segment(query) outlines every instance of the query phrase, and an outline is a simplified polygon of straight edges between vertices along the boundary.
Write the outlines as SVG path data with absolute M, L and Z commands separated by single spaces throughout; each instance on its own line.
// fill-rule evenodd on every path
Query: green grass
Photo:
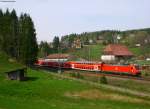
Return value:
M 78 49 L 70 53 L 80 58 L 87 59 L 87 60 L 96 61 L 100 60 L 100 58 L 102 54 L 104 47 L 103 45 L 88 45 L 90 46 L 85 46 L 81 49 Z
M 150 65 L 150 61 L 143 60 L 139 60 L 135 62 L 138 64 L 141 65 Z
M 141 56 L 148 55 L 150 52 L 150 48 L 148 47 L 142 48 L 138 47 L 134 47 L 130 48 L 129 46 L 129 50 L 133 52 L 135 56 Z
M 95 87 L 89 86 L 85 84 L 82 84 L 78 82 L 65 79 L 61 79 L 53 76 L 47 73 L 45 73 L 40 71 L 30 70 L 29 68 L 28 73 L 29 78 L 30 76 L 30 80 L 22 82 L 6 80 L 1 74 L 0 79 L 0 109 L 90 109 L 95 108 L 93 109 L 98 109 L 102 108 L 103 109 L 107 108 L 112 109 L 149 109 L 150 104 L 148 104 L 148 102 L 143 99 L 129 96 L 120 94 L 102 89 L 99 89 Z M 75 97 L 73 96 L 66 96 L 65 93 L 74 93 L 72 92 L 78 93 L 82 92 L 84 97 L 80 96 Z M 91 97 L 95 94 L 94 93 L 90 93 L 90 90 L 97 90 L 96 93 L 98 93 L 97 91 L 101 92 L 98 98 L 93 98 Z M 118 96 L 118 98 L 113 98 L 115 99 L 109 98 L 108 94 L 109 95 L 113 97 L 114 96 Z M 85 91 L 87 93 L 83 93 Z
M 42 71 L 39 71 L 28 69 L 27 73 L 28 79 L 27 81 L 21 81 L 23 82 L 17 81 L 7 80 L 4 73 L 0 73 L 0 109 L 93 109 L 91 108 L 97 109 L 101 109 L 99 108 L 106 109 L 106 108 L 113 109 L 149 109 L 150 105 L 150 104 L 146 98 L 142 98 L 120 93 L 92 86 L 75 81 L 66 79 L 62 79 L 54 76 L 49 73 L 46 73 Z M 16 69 L 23 66 L 15 62 L 9 62 L 9 57 L 8 57 L 4 54 L 0 53 L 0 63 L 1 71 L 6 71 L 14 69 Z
M 133 54 L 136 56 L 138 56 L 142 55 L 142 52 L 140 48 L 136 47 L 132 48 L 129 48 L 130 51 L 134 53 Z
M 127 89 L 128 89 L 144 93 L 150 94 L 150 89 L 149 85 L 150 87 L 150 82 L 148 81 L 135 80 L 131 79 L 118 78 L 116 77 L 106 76 L 107 81 L 106 79 L 108 85 L 109 85 L 122 88 Z M 78 71 L 74 70 L 76 71 L 70 71 L 73 73 L 71 74 L 69 74 L 67 70 L 66 74 L 65 72 L 64 75 L 69 76 L 77 77 L 76 76 L 72 75 L 76 73 L 77 74 L 83 75 L 81 77 L 85 80 L 92 81 L 98 83 L 102 82 L 101 81 L 101 77 L 95 76 L 89 76 L 85 74 L 87 73 L 91 73 L 93 72 L 83 71 Z M 150 79 L 150 76 L 146 76 L 146 77 Z M 150 74 L 150 72 L 147 73 Z M 99 73 L 101 72 L 96 72 Z M 94 71 L 93 73 L 95 73 Z
M 6 72 L 18 69 L 24 67 L 23 65 L 19 64 L 14 60 L 10 58 L 4 53 L 0 52 L 0 73 Z
M 73 55 L 79 57 L 77 58 L 81 58 L 92 61 L 100 61 L 100 58 L 103 53 L 103 51 L 105 47 L 104 45 L 100 44 L 96 45 L 92 45 L 84 46 L 83 48 L 79 49 L 73 50 L 70 52 L 69 53 Z M 135 48 L 127 47 L 129 48 L 129 52 L 130 50 L 135 56 L 136 57 L 142 56 L 146 53 L 144 51 L 149 51 L 149 48 L 148 48 L 143 51 L 141 48 L 137 47 L 133 47 Z M 138 64 L 149 63 L 150 65 L 150 62 L 147 62 L 143 61 L 145 62 L 141 62 Z

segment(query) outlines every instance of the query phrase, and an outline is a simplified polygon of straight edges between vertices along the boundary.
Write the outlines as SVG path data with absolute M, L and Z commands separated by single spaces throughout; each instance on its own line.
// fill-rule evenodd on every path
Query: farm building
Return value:
M 4 73 L 7 74 L 7 78 L 11 80 L 18 80 L 22 81 L 26 79 L 25 74 L 26 74 L 26 70 L 28 69 L 25 68 L 20 68 L 22 69 L 17 69 L 12 71 L 6 72 Z
M 72 56 L 68 54 L 51 54 L 47 56 L 46 59 L 54 61 L 66 61 L 72 58 Z
M 128 50 L 129 49 L 125 46 L 120 44 L 110 44 L 106 46 L 103 52 L 103 54 L 101 58 L 103 61 L 113 61 L 117 62 L 115 61 L 119 62 L 123 60 L 124 61 L 130 59 L 134 56 L 132 52 Z

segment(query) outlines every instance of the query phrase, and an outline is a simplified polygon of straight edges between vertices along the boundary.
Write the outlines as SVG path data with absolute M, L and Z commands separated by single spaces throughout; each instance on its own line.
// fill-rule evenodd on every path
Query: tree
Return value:
M 8 55 L 14 58 L 15 58 L 23 63 L 28 64 L 33 64 L 36 59 L 37 55 L 38 47 L 36 39 L 36 35 L 35 31 L 34 24 L 30 16 L 26 14 L 22 14 L 20 18 L 18 18 L 18 17 L 15 10 L 13 10 L 10 12 L 7 8 L 6 12 L 2 13 L 4 12 L 1 10 L 0 11 L 0 50 L 4 51 Z
M 11 45 L 10 50 L 10 54 L 13 58 L 14 57 L 18 58 L 18 50 L 19 46 L 18 48 L 19 41 L 18 30 L 18 18 L 16 14 L 16 11 L 14 10 L 13 9 L 10 15 L 11 17 L 11 44 L 10 42 Z
M 44 42 L 42 40 L 39 46 L 39 56 L 42 57 L 46 57 L 49 53 L 53 53 L 53 50 L 52 49 L 47 42 Z
M 11 20 L 10 13 L 8 9 L 7 8 L 6 13 L 3 14 L 2 23 L 2 34 L 1 32 L 2 36 L 2 45 L 1 43 L 2 50 L 8 54 L 10 54 L 10 50 L 11 46 L 10 48 L 11 44 L 11 22 L 10 24 Z
M 1 9 L 0 10 L 0 50 L 2 50 L 3 37 L 2 33 L 3 23 L 3 13 Z
M 57 37 L 55 36 L 53 40 L 53 48 L 55 52 L 58 52 L 58 50 L 60 46 L 59 37 Z
M 26 65 L 30 65 L 32 64 L 36 61 L 38 50 L 38 45 L 36 39 L 36 35 L 34 25 L 32 20 L 29 15 L 25 14 L 22 14 L 19 21 L 19 27 L 20 31 L 19 29 L 20 40 L 19 49 L 20 52 L 19 55 L 20 53 L 19 57 L 23 63 L 28 64 Z

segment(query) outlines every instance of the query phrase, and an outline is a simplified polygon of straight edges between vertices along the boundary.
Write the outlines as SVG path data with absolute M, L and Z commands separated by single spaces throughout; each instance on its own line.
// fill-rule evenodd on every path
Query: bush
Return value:
M 70 73 L 71 78 L 72 77 L 76 77 L 76 74 L 74 73 Z
M 150 74 L 150 72 L 147 70 L 143 70 L 142 72 L 142 76 L 149 76 Z
M 76 78 L 83 79 L 84 78 L 83 75 L 79 74 L 81 73 L 76 73 Z
M 100 83 L 105 84 L 109 83 L 107 82 L 107 78 L 105 76 L 101 76 L 100 79 Z
M 71 73 L 71 77 L 74 77 L 79 79 L 83 79 L 84 77 L 84 76 L 77 72 L 75 73 Z

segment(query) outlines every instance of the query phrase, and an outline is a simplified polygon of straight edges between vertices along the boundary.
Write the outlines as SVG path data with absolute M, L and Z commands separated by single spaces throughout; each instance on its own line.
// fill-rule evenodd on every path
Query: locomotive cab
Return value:
M 141 74 L 140 66 L 138 65 L 131 65 L 131 72 L 133 75 L 140 76 Z

